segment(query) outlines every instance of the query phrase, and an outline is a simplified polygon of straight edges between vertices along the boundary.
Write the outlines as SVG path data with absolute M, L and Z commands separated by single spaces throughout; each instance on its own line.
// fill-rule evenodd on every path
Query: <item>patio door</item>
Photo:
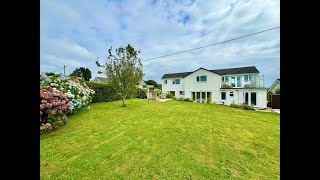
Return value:
M 251 92 L 251 105 L 257 106 L 255 105 L 257 105 L 256 100 L 256 92 Z
M 248 104 L 249 100 L 249 93 L 248 92 L 244 92 L 244 104 Z
M 242 103 L 255 106 L 257 105 L 257 93 L 255 92 L 244 92 L 244 102 Z

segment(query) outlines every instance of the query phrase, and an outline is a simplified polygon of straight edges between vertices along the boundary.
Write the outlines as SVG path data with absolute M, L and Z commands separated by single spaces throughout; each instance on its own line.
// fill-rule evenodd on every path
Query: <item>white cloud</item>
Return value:
M 87 59 L 106 56 L 107 49 L 111 46 L 115 48 L 130 43 L 142 51 L 140 58 L 145 59 L 205 45 L 256 32 L 280 25 L 280 8 L 279 1 L 273 0 L 248 0 L 228 1 L 224 0 L 206 1 L 155 1 L 155 4 L 151 1 L 86 1 L 81 2 L 72 0 L 68 1 L 41 1 L 41 47 L 43 54 L 41 58 L 41 70 L 55 62 L 63 63 L 68 63 L 73 66 L 80 65 L 95 66 L 93 61 L 87 63 Z M 279 77 L 280 60 L 279 55 L 280 34 L 278 29 L 264 33 L 215 46 L 169 57 L 143 62 L 144 67 L 145 79 L 153 79 L 159 82 L 164 73 L 192 71 L 200 67 L 211 69 L 250 65 L 254 65 L 265 75 L 266 85 L 272 84 L 275 79 Z M 96 74 L 98 68 L 93 68 L 93 77 L 102 75 Z M 187 19 L 184 24 L 183 18 Z M 61 62 L 56 59 L 63 59 Z

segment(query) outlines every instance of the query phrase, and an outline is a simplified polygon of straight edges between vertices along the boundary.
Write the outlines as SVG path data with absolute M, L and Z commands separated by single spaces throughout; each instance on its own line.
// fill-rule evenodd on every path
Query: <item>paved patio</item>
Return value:
M 270 107 L 265 108 L 267 109 L 260 110 L 256 109 L 256 111 L 265 112 L 275 112 L 280 113 L 280 109 L 273 109 Z
M 166 98 L 168 99 L 157 99 L 157 101 L 163 102 L 168 101 L 173 99 L 170 98 Z

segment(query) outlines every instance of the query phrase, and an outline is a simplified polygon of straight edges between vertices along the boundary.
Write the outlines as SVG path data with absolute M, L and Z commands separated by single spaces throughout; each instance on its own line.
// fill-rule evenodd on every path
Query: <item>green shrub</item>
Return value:
M 167 93 L 169 94 L 166 94 L 166 98 L 173 98 L 174 97 L 171 93 Z
M 248 110 L 253 110 L 255 109 L 251 106 L 246 104 L 241 104 L 243 105 L 239 106 L 241 109 Z
M 209 95 L 207 98 L 207 103 L 210 103 L 211 99 L 211 97 Z
M 135 96 L 136 98 L 145 99 L 147 98 L 147 89 L 143 89 L 139 88 L 138 87 L 137 92 Z
M 275 89 L 275 94 L 280 94 L 280 88 L 276 88 L 278 89 Z
M 171 98 L 174 100 L 176 100 L 176 97 L 174 96 Z
M 185 98 L 184 101 L 191 102 L 193 101 L 189 98 Z
M 275 94 L 271 91 L 268 91 L 267 94 L 272 94 L 270 95 Z
M 240 108 L 238 107 L 240 106 L 234 103 L 232 103 L 231 102 L 230 107 L 236 108 Z
M 233 87 L 227 84 L 223 83 L 221 87 L 222 88 L 231 88 Z
M 106 102 L 120 100 L 121 98 L 116 92 L 114 88 L 109 85 L 104 83 L 89 82 L 85 83 L 92 89 L 96 92 L 95 93 L 92 97 L 92 101 L 93 103 L 100 102 Z
M 184 101 L 184 98 L 179 98 L 176 100 L 183 101 Z

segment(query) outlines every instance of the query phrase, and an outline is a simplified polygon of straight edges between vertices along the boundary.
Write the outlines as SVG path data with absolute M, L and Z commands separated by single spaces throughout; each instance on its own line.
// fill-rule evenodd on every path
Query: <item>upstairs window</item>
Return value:
M 164 84 L 167 84 L 167 80 L 164 80 Z
M 235 77 L 231 77 L 231 86 L 234 87 L 236 86 L 235 81 Z
M 252 80 L 252 75 L 244 75 L 244 81 L 247 82 L 251 82 Z
M 197 82 L 207 82 L 207 76 L 197 76 L 196 78 Z
M 224 83 L 225 82 L 229 82 L 229 78 L 230 77 L 226 76 L 224 77 L 223 78 Z
M 180 84 L 180 79 L 175 79 L 173 82 L 173 84 Z

